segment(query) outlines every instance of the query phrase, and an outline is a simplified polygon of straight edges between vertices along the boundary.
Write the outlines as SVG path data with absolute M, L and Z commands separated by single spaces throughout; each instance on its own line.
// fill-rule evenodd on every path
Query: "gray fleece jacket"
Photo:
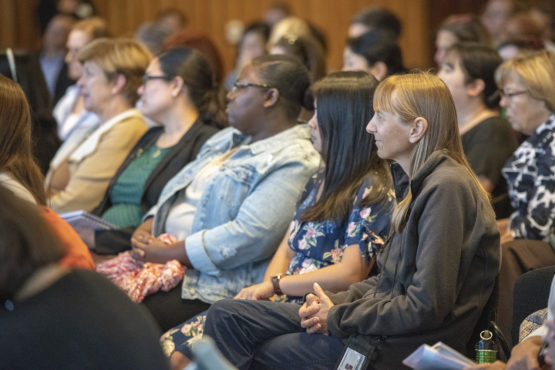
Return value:
M 437 341 L 441 341 L 463 352 L 484 307 L 493 289 L 500 262 L 499 234 L 496 226 L 494 213 L 488 199 L 483 195 L 466 169 L 439 150 L 432 154 L 421 169 L 414 175 L 410 183 L 412 199 L 407 223 L 401 233 L 393 234 L 379 254 L 378 263 L 381 273 L 364 281 L 352 285 L 349 290 L 329 295 L 335 305 L 329 310 L 328 327 L 331 335 L 343 338 L 357 337 L 378 345 L 374 367 L 379 368 L 400 368 L 403 358 L 423 343 L 433 344 Z

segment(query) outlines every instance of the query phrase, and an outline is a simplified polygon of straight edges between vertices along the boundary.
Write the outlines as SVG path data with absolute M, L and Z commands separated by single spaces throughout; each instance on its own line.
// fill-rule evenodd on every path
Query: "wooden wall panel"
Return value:
M 469 11 L 464 0 L 455 0 L 447 2 L 440 0 L 287 0 L 295 14 L 311 21 L 325 33 L 329 42 L 328 67 L 329 71 L 341 68 L 343 51 L 349 20 L 354 13 L 366 7 L 376 5 L 387 7 L 399 15 L 405 27 L 400 42 L 407 67 L 425 68 L 431 65 L 431 57 L 433 50 L 433 33 L 440 20 L 434 18 L 444 17 L 451 3 L 454 11 Z M 234 19 L 247 23 L 261 18 L 263 13 L 275 0 L 93 0 L 98 14 L 106 19 L 113 33 L 118 36 L 131 36 L 142 22 L 152 20 L 157 12 L 168 7 L 174 7 L 180 9 L 188 16 L 191 28 L 208 34 L 215 42 L 223 57 L 225 69 L 229 71 L 232 66 L 236 48 L 225 40 L 225 23 Z M 38 0 L 0 0 L 0 6 L 3 10 L 0 25 L 0 47 L 20 47 L 36 49 L 40 43 L 35 17 L 35 8 Z M 479 0 L 471 0 L 471 4 L 475 9 Z M 441 9 L 436 8 L 437 2 L 441 2 Z

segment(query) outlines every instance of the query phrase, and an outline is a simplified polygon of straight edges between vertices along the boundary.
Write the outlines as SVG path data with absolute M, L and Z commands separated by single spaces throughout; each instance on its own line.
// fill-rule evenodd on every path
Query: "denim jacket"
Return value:
M 187 187 L 203 167 L 216 157 L 234 148 L 239 147 L 221 166 L 215 175 L 209 180 L 198 204 L 192 227 L 192 232 L 185 240 L 185 249 L 194 269 L 187 269 L 183 282 L 182 299 L 199 299 L 209 303 L 225 298 L 232 297 L 245 287 L 262 281 L 267 266 L 294 215 L 297 201 L 306 183 L 319 165 L 320 157 L 311 144 L 307 125 L 297 125 L 292 128 L 266 139 L 250 144 L 251 138 L 242 134 L 234 128 L 228 128 L 216 134 L 205 143 L 195 160 L 182 169 L 164 188 L 157 203 L 144 218 L 154 216 L 153 234 L 158 235 L 164 232 L 167 217 L 180 192 Z

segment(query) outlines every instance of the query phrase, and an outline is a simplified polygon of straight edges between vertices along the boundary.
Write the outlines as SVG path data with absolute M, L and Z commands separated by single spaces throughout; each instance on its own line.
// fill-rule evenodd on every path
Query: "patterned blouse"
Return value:
M 391 216 L 394 204 L 394 194 L 391 190 L 380 203 L 367 206 L 361 206 L 362 201 L 372 188 L 370 177 L 366 178 L 353 201 L 353 207 L 348 218 L 341 220 L 311 221 L 300 221 L 301 216 L 311 205 L 315 204 L 316 197 L 323 180 L 316 175 L 308 182 L 300 204 L 291 225 L 291 231 L 288 242 L 289 246 L 296 254 L 290 262 L 287 274 L 292 275 L 302 274 L 341 262 L 344 250 L 347 246 L 358 245 L 363 259 L 368 263 L 375 255 L 389 231 Z
M 538 127 L 535 133 L 524 142 L 520 146 L 510 158 L 503 169 L 503 174 L 507 182 L 512 206 L 515 210 L 510 218 L 510 229 L 514 232 L 515 238 L 539 240 L 548 241 L 549 235 L 553 234 L 552 227 L 555 214 L 555 114 L 552 114 L 549 119 Z
M 385 198 L 381 202 L 367 206 L 361 206 L 362 200 L 372 189 L 370 176 L 365 179 L 354 200 L 352 211 L 347 219 L 335 221 L 305 222 L 299 220 L 307 208 L 314 204 L 322 181 L 318 175 L 314 175 L 308 182 L 291 225 L 291 231 L 288 242 L 289 246 L 297 255 L 289 263 L 288 275 L 305 273 L 340 262 L 345 248 L 351 245 L 358 245 L 362 258 L 368 262 L 373 258 L 389 232 L 391 217 L 395 201 L 394 191 L 390 190 Z M 195 341 L 202 337 L 206 316 L 205 312 L 193 317 L 184 323 L 168 331 L 162 336 L 160 341 L 164 352 L 169 358 L 175 350 L 182 352 L 187 351 L 187 347 Z M 300 302 L 302 297 L 294 297 L 279 296 L 277 301 Z

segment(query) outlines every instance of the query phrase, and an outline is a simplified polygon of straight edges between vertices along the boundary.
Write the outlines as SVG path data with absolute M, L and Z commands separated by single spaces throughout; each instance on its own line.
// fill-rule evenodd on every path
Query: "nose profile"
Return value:
M 366 126 L 366 131 L 371 134 L 375 133 L 375 129 L 374 120 L 375 114 Z

